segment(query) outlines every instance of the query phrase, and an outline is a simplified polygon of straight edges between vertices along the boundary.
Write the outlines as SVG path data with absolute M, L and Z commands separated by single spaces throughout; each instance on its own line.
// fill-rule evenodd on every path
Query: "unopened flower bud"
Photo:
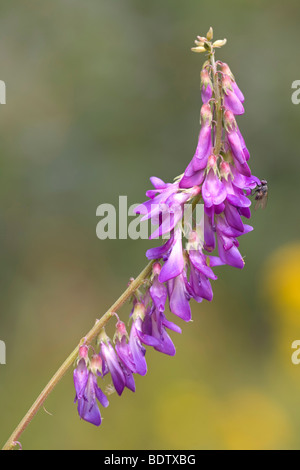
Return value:
M 227 41 L 227 39 L 222 39 L 224 40 L 218 40 L 213 43 L 213 47 L 218 48 L 219 48 L 225 45 Z
M 132 317 L 134 321 L 138 319 L 136 318 L 141 318 L 143 321 L 145 317 L 145 312 L 146 310 L 144 304 L 143 304 L 139 302 L 135 304 L 134 310 L 132 316 Z
M 206 48 L 202 46 L 197 46 L 190 49 L 194 52 L 201 53 L 206 52 Z
M 128 334 L 126 328 L 125 323 L 119 320 L 116 325 L 116 330 L 113 338 L 114 344 L 117 340 L 120 342 L 121 342 L 123 337 L 128 338 Z
M 236 121 L 234 115 L 231 111 L 227 109 L 224 114 L 224 124 L 227 132 L 229 132 L 234 129 L 236 128 Z
M 153 275 L 159 275 L 161 271 L 161 264 L 157 262 L 155 263 L 154 264 L 152 268 L 153 272 Z
M 104 328 L 103 327 L 99 334 L 97 338 L 97 345 L 98 345 L 102 343 L 108 343 L 110 341 L 108 335 L 106 333 Z
M 202 41 L 196 40 L 194 41 L 197 46 L 202 46 L 203 47 L 205 43 L 205 41 Z
M 194 197 L 200 194 L 201 190 L 201 188 L 200 187 L 196 185 L 197 186 L 192 187 L 190 191 L 191 198 L 192 197 Z
M 213 38 L 213 29 L 211 26 L 208 31 L 206 36 L 207 40 L 211 41 Z
M 221 67 L 220 65 L 221 70 L 224 74 L 229 75 L 229 76 L 233 81 L 234 79 L 234 77 L 232 73 L 230 68 L 229 67 L 226 63 L 222 62 Z
M 229 176 L 231 173 L 231 171 L 229 163 L 226 161 L 222 161 L 220 165 L 220 173 L 221 177 L 226 179 L 227 182 Z
M 211 154 L 208 159 L 208 163 L 207 166 L 208 170 L 211 169 L 216 169 L 217 163 L 217 157 L 215 155 Z
M 201 124 L 204 125 L 210 125 L 212 120 L 212 113 L 210 105 L 207 103 L 205 104 L 203 104 L 201 108 Z
M 198 35 L 197 38 L 197 39 L 199 42 L 203 42 L 203 43 L 207 41 L 207 38 L 206 37 L 202 37 Z
M 98 354 L 94 354 L 91 359 L 90 364 L 90 369 L 92 373 L 96 376 L 98 375 L 98 371 L 101 375 L 102 371 L 102 362 L 103 362 L 101 358 Z
M 211 85 L 211 81 L 209 73 L 207 69 L 205 68 L 203 69 L 202 69 L 200 74 L 201 80 L 201 85 L 205 86 L 205 88 L 209 85 Z
M 225 92 L 225 94 L 228 89 L 232 90 L 232 81 L 229 75 L 225 74 L 222 77 L 222 86 Z
M 88 357 L 88 346 L 84 345 L 83 345 L 79 347 L 79 357 L 80 359 L 84 358 L 82 359 L 87 359 Z

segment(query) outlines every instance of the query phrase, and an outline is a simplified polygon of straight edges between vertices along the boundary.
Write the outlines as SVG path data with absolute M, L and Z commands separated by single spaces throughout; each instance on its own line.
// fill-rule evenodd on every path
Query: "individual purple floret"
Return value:
M 86 346 L 80 348 L 79 355 L 79 360 L 73 375 L 76 394 L 75 398 L 75 402 L 78 402 L 77 408 L 79 417 L 97 426 L 101 425 L 101 416 L 97 401 L 97 400 L 101 403 L 103 407 L 107 407 L 109 403 L 105 395 L 98 386 L 95 371 L 99 366 L 99 356 L 93 357 L 91 361 L 91 367 L 94 371 L 88 369 L 87 364 L 87 355 Z

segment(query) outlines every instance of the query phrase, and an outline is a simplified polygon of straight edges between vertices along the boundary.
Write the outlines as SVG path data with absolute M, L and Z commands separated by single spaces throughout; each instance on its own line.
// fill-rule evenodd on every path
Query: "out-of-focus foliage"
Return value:
M 218 58 L 228 62 L 246 98 L 246 114 L 237 119 L 251 153 L 251 167 L 254 174 L 268 180 L 270 192 L 267 210 L 253 213 L 252 223 L 256 229 L 242 240 L 241 252 L 245 257 L 246 267 L 242 272 L 225 267 L 218 268 L 213 303 L 192 304 L 194 323 L 182 324 L 183 335 L 172 334 L 178 352 L 173 359 L 150 350 L 147 354 L 149 369 L 147 377 L 137 377 L 135 394 L 126 391 L 121 398 L 112 394 L 100 429 L 79 421 L 73 401 L 74 395 L 71 371 L 62 381 L 46 402 L 47 413 L 41 410 L 21 438 L 24 448 L 141 449 L 298 448 L 300 427 L 300 367 L 291 363 L 291 342 L 300 338 L 299 143 L 300 107 L 291 103 L 291 83 L 300 78 L 299 41 L 299 1 L 217 0 L 213 2 L 168 0 L 145 2 L 134 0 L 52 0 L 48 2 L 11 0 L 0 5 L 0 77 L 7 85 L 7 104 L 0 108 L 0 149 L 1 285 L 0 337 L 7 345 L 7 365 L 0 367 L 0 440 L 4 442 L 47 381 L 78 341 L 122 291 L 130 278 L 142 269 L 149 244 L 146 240 L 99 241 L 96 236 L 96 207 L 103 202 L 117 204 L 119 195 L 128 195 L 129 204 L 143 201 L 150 176 L 156 175 L 170 181 L 184 170 L 194 151 L 198 135 L 200 102 L 199 73 L 203 57 L 190 53 L 194 38 L 213 25 L 216 38 L 227 38 L 228 44 L 218 52 Z M 121 311 L 122 320 L 128 317 L 129 306 Z

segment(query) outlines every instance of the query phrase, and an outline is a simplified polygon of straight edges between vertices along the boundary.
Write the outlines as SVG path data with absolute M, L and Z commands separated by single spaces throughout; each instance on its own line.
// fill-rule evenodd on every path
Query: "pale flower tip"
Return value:
M 227 43 L 227 39 L 222 39 L 224 40 L 218 40 L 213 43 L 213 47 L 218 48 L 222 47 L 223 46 Z
M 194 47 L 190 49 L 194 52 L 201 53 L 206 52 L 206 49 L 205 48 L 201 46 L 196 46 L 198 47 Z
M 207 31 L 207 35 L 206 36 L 208 41 L 211 41 L 213 38 L 213 29 L 214 28 L 210 27 L 208 33 Z

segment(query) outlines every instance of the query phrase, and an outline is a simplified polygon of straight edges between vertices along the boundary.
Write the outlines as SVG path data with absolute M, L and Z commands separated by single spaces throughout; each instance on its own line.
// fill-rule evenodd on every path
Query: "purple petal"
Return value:
M 162 258 L 165 254 L 167 254 L 170 249 L 172 248 L 174 241 L 174 234 L 171 235 L 171 236 L 165 244 L 158 247 L 150 248 L 152 249 L 147 250 L 146 255 L 147 258 L 150 259 L 158 259 Z
M 245 100 L 244 96 L 240 89 L 235 81 L 233 81 L 231 85 L 234 92 L 238 99 L 243 103 Z
M 109 404 L 109 402 L 106 396 L 101 389 L 101 388 L 98 387 L 96 383 L 95 387 L 95 391 L 96 397 L 103 407 L 107 407 Z
M 168 280 L 168 285 L 170 305 L 170 309 L 173 313 L 181 318 L 187 322 L 191 320 L 191 311 L 189 302 L 189 298 L 188 294 L 186 290 L 184 278 L 181 273 L 181 275 L 169 281 Z
M 204 179 L 205 175 L 205 170 L 194 171 L 193 166 L 193 160 L 192 160 L 187 167 L 183 176 L 180 181 L 179 186 L 181 188 L 188 189 L 193 187 L 194 186 L 200 186 L 202 183 Z
M 163 312 L 165 308 L 165 304 L 167 299 L 167 295 L 168 295 L 166 286 L 158 280 L 158 275 L 154 276 L 154 277 L 152 285 L 149 290 L 150 292 L 151 297 L 155 306 L 158 310 L 159 312 Z
M 96 401 L 95 382 L 95 378 L 91 371 L 89 374 L 84 397 L 78 400 L 78 407 L 77 407 L 79 415 L 81 418 L 97 426 L 101 425 L 101 417 L 99 409 Z
M 209 83 L 206 87 L 204 84 L 201 88 L 201 98 L 203 103 L 206 104 L 212 97 L 212 88 Z
M 76 394 L 76 399 L 74 400 L 82 398 L 84 391 L 86 387 L 89 375 L 89 372 L 86 366 L 86 362 L 82 357 L 78 363 L 77 367 L 74 371 L 73 373 L 73 377 Z
M 213 273 L 212 269 L 207 265 L 206 260 L 207 257 L 203 254 L 201 253 L 197 250 L 190 250 L 189 253 L 189 258 L 194 267 L 204 275 L 209 278 L 216 280 L 217 276 Z
M 147 364 L 145 358 L 145 354 L 146 350 L 145 349 L 142 345 L 138 336 L 137 331 L 136 322 L 133 322 L 131 329 L 129 343 L 130 348 L 136 368 L 136 372 L 140 375 L 145 375 L 147 372 Z
M 111 344 L 101 343 L 101 352 L 107 365 L 110 372 L 113 384 L 118 394 L 121 395 L 124 389 L 125 385 L 125 381 L 123 372 L 114 349 Z
M 202 126 L 199 136 L 198 143 L 192 162 L 193 167 L 194 171 L 202 170 L 202 169 L 206 168 L 209 155 L 210 155 L 212 146 L 211 141 L 211 128 L 210 123 L 206 125 Z
M 240 216 L 239 212 L 236 207 L 235 207 L 228 203 L 226 203 L 225 209 L 224 213 L 228 224 L 232 227 L 241 232 L 243 232 L 244 226 Z
M 227 138 L 231 148 L 233 156 L 240 164 L 241 165 L 243 165 L 246 161 L 241 142 L 238 134 L 236 131 L 232 131 L 227 134 Z
M 181 229 L 180 228 L 176 230 L 175 237 L 175 242 L 169 257 L 168 259 L 164 264 L 159 275 L 159 281 L 162 283 L 167 281 L 179 275 L 183 271 L 184 265 L 184 261 L 182 249 Z
M 121 340 L 122 341 L 117 340 L 115 346 L 116 351 L 119 358 L 121 362 L 122 363 L 132 372 L 136 372 L 136 368 L 130 347 L 126 340 L 125 336 L 123 336 Z
M 208 278 L 201 273 L 201 272 L 194 268 L 195 267 L 191 264 L 190 278 L 190 282 L 192 289 L 195 294 L 195 300 L 201 299 L 203 298 L 209 301 L 211 301 L 213 297 L 213 293 L 210 282 L 209 282 Z
M 205 205 L 209 208 L 213 205 L 218 205 L 222 203 L 225 199 L 227 194 L 226 195 L 226 190 L 223 184 L 211 168 L 203 184 L 202 189 L 202 194 Z
M 227 89 L 225 94 L 224 95 L 224 104 L 226 108 L 230 110 L 233 114 L 238 115 L 244 114 L 245 111 L 243 105 L 234 92 L 229 89 Z

